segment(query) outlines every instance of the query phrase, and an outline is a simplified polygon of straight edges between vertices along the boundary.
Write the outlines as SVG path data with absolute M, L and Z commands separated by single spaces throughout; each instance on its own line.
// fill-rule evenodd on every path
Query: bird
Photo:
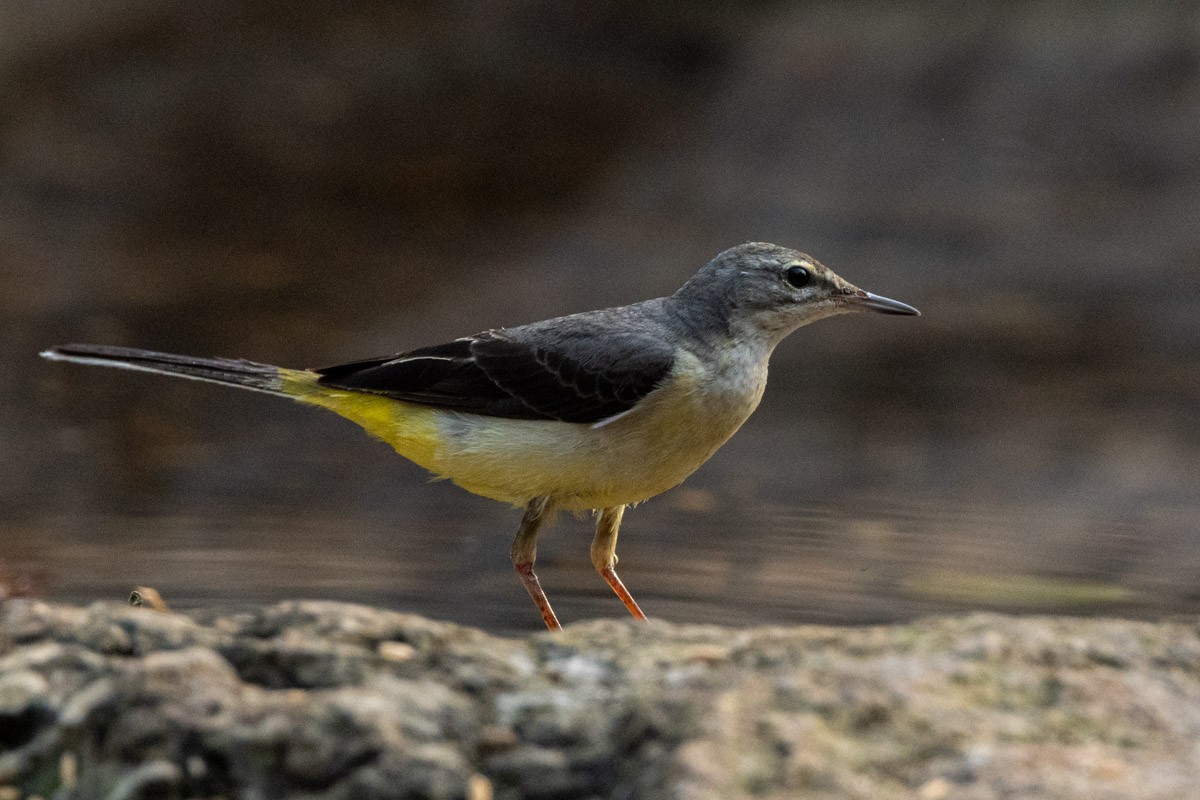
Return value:
M 549 631 L 562 629 L 535 571 L 538 532 L 560 511 L 596 514 L 596 528 L 589 555 L 597 572 L 637 620 L 647 618 L 617 574 L 616 544 L 625 509 L 681 484 L 740 428 L 760 403 L 767 383 L 769 355 L 794 330 L 827 317 L 861 311 L 920 316 L 915 307 L 857 288 L 805 253 L 769 243 L 749 242 L 722 251 L 669 296 L 512 327 L 492 329 L 437 345 L 318 369 L 289 369 L 242 359 L 202 358 L 107 345 L 75 344 L 53 347 L 39 354 L 47 359 L 177 376 L 277 395 L 336 412 L 392 446 L 401 456 L 470 492 L 524 509 L 510 552 L 512 564 Z

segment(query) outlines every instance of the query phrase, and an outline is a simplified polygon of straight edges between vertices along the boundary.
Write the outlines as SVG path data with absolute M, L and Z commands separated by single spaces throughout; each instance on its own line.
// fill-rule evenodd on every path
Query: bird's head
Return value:
M 904 303 L 867 292 L 851 284 L 808 255 L 788 248 L 766 243 L 747 243 L 723 251 L 704 267 L 677 292 L 676 296 L 694 308 L 704 308 L 707 316 L 722 318 L 729 327 L 739 333 L 761 333 L 772 345 L 797 328 L 823 318 L 840 314 L 861 311 L 903 315 L 920 315 L 917 309 Z

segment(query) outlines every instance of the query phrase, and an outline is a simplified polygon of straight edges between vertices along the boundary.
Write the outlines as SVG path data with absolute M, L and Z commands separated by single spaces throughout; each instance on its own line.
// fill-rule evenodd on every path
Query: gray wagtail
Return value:
M 411 461 L 475 494 L 524 507 L 523 519 L 511 549 L 512 563 L 551 631 L 561 627 L 533 570 L 539 528 L 558 511 L 599 511 L 591 558 L 596 569 L 636 619 L 646 618 L 615 572 L 617 533 L 625 508 L 676 486 L 712 456 L 757 407 L 767 382 L 768 359 L 775 346 L 796 328 L 826 317 L 858 310 L 917 316 L 914 307 L 858 289 L 806 254 L 772 244 L 748 243 L 723 251 L 670 296 L 616 308 L 581 313 L 512 328 L 495 329 L 436 346 L 314 370 L 288 369 L 241 360 L 199 358 L 100 345 L 64 345 L 41 353 L 49 359 L 175 375 L 284 396 L 329 409 L 357 423 Z

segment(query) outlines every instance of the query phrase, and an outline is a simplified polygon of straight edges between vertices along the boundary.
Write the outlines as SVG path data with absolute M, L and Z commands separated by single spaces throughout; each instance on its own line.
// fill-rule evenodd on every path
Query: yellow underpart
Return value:
M 428 470 L 435 472 L 440 440 L 436 410 L 369 393 L 338 390 L 316 384 L 317 376 L 311 371 L 280 369 L 284 391 L 296 397 L 300 401 L 329 409 L 363 427 L 367 432 L 391 445 L 398 453 Z
M 320 386 L 312 372 L 281 370 L 284 391 L 307 403 L 325 407 L 353 421 L 415 463 L 475 494 L 520 505 L 540 496 L 550 496 L 558 509 L 584 510 L 636 503 L 678 485 L 732 435 L 756 406 L 766 379 L 765 368 L 761 372 L 731 371 L 738 379 L 730 383 L 722 364 L 707 368 L 688 354 L 681 354 L 670 378 L 632 411 L 600 426 L 555 421 L 507 419 L 430 408 L 376 395 Z

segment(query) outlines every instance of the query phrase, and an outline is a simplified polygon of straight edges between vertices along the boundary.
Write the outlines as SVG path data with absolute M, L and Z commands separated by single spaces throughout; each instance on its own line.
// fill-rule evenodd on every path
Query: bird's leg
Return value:
M 596 532 L 591 548 L 591 557 L 595 568 L 624 604 L 634 618 L 646 621 L 646 617 L 619 578 L 614 570 L 618 559 L 615 552 L 619 526 L 626 506 L 622 505 L 603 509 L 598 520 Z
M 541 614 L 543 620 L 549 630 L 554 631 L 561 630 L 561 626 L 547 598 L 533 569 L 536 558 L 536 537 L 543 522 L 553 513 L 548 497 L 543 496 L 532 500 L 527 506 L 518 533 L 512 545 L 511 556 L 513 565 L 528 592 Z

